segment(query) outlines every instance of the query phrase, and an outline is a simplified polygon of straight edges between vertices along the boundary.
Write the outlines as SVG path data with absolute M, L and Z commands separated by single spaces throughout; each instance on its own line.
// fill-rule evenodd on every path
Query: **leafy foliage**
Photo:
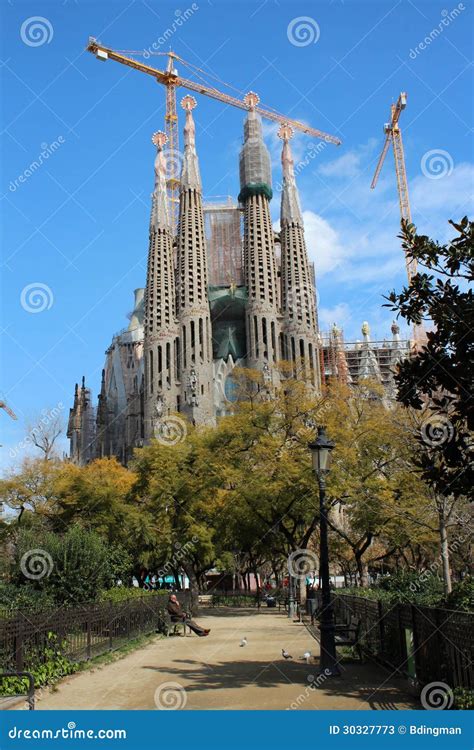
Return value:
M 62 678 L 76 671 L 79 665 L 68 659 L 64 654 L 65 643 L 61 643 L 55 633 L 49 632 L 47 639 L 46 646 L 40 650 L 36 649 L 24 655 L 28 663 L 28 671 L 33 674 L 36 689 L 47 685 L 52 685 Z M 28 689 L 28 681 L 24 678 L 17 678 L 13 677 L 0 680 L 0 695 L 6 696 L 25 695 Z
M 469 611 L 474 613 L 474 580 L 472 576 L 468 576 L 453 586 L 453 589 L 446 599 L 445 605 L 448 609 Z
M 46 531 L 23 530 L 19 533 L 16 544 L 14 581 L 20 586 L 27 586 L 42 592 L 46 592 L 58 604 L 74 604 L 94 600 L 98 590 L 111 586 L 111 569 L 108 548 L 98 534 L 86 531 L 79 526 L 72 526 L 66 533 L 61 535 Z M 28 558 L 32 550 L 40 550 L 50 556 L 51 564 L 47 561 L 44 575 L 36 579 L 27 578 L 22 569 L 22 561 Z
M 474 361 L 473 333 L 474 329 L 474 298 L 472 284 L 474 277 L 474 224 L 465 217 L 458 223 L 450 222 L 458 235 L 444 246 L 417 232 L 414 226 L 403 220 L 401 237 L 403 246 L 409 257 L 416 259 L 423 270 L 416 274 L 408 287 L 398 294 L 394 291 L 388 296 L 389 306 L 409 322 L 417 324 L 429 320 L 434 324 L 434 329 L 428 332 L 426 345 L 418 351 L 416 357 L 401 362 L 396 377 L 399 400 L 405 405 L 421 411 L 428 399 L 432 412 L 433 432 L 443 427 L 448 430 L 448 439 L 427 441 L 420 436 L 419 462 L 426 480 L 442 494 L 469 495 L 472 491 L 474 472 L 472 433 L 474 429 L 474 406 L 472 398 L 472 376 Z

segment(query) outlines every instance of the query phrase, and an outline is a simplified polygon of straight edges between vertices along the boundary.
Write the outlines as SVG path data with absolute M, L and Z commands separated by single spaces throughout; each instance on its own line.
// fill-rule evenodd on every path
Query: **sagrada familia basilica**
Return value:
M 127 329 L 114 336 L 108 349 L 97 406 L 93 405 L 91 392 L 84 382 L 76 388 L 68 426 L 71 460 L 83 464 L 98 457 L 114 455 L 125 465 L 137 447 L 149 442 L 162 422 L 174 415 L 196 424 L 214 424 L 217 418 L 232 411 L 236 395 L 234 368 L 245 367 L 259 371 L 268 388 L 277 387 L 282 379 L 280 363 L 285 360 L 294 374 L 319 392 L 324 381 L 332 375 L 353 384 L 362 378 L 376 378 L 389 392 L 393 382 L 393 365 L 408 353 L 408 343 L 401 341 L 397 325 L 392 326 L 392 340 L 373 345 L 366 322 L 363 327 L 363 341 L 347 346 L 336 326 L 323 341 L 318 328 L 314 268 L 309 262 L 290 142 L 292 129 L 282 124 L 278 134 L 282 141 L 282 185 L 279 233 L 274 230 L 271 219 L 272 179 L 269 153 L 264 143 L 257 96 L 250 92 L 245 99 L 248 110 L 244 125 L 244 140 L 240 155 L 240 191 L 237 205 L 204 205 L 193 117 L 196 100 L 188 94 L 182 101 L 186 119 L 180 185 L 179 214 L 176 234 L 168 201 L 166 171 L 166 136 L 161 131 L 152 136 L 156 149 L 154 190 L 152 195 L 146 287 L 135 290 L 134 309 Z

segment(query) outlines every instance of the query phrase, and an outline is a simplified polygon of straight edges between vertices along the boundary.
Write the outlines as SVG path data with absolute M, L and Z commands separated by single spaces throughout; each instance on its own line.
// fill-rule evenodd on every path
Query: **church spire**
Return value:
M 185 188 L 192 188 L 198 190 L 202 189 L 200 173 L 195 141 L 195 125 L 192 111 L 197 105 L 195 98 L 190 95 L 186 95 L 182 101 L 182 106 L 186 113 L 186 120 L 184 130 L 184 150 L 181 177 L 181 186 Z
M 179 410 L 177 361 L 179 357 L 178 329 L 175 314 L 175 291 L 172 230 L 167 202 L 166 179 L 166 164 L 163 150 L 168 138 L 162 131 L 153 134 L 152 141 L 157 148 L 155 163 L 155 187 L 152 196 L 152 206 L 150 226 L 144 321 L 144 361 L 145 403 L 144 418 L 145 440 L 149 441 L 153 436 L 157 419 L 157 407 L 166 415 Z
M 278 382 L 277 362 L 281 359 L 280 352 L 280 328 L 276 264 L 274 248 L 274 235 L 271 218 L 269 202 L 272 196 L 270 158 L 262 136 L 261 120 L 256 110 L 259 99 L 255 93 L 249 92 L 244 100 L 249 110 L 244 125 L 244 143 L 240 153 L 240 189 L 239 200 L 244 206 L 244 261 L 245 281 L 248 292 L 248 301 L 246 312 L 247 366 L 266 372 L 270 369 L 272 381 Z
M 298 192 L 297 191 L 294 168 L 294 162 L 290 145 L 290 139 L 293 134 L 292 128 L 287 125 L 281 125 L 278 135 L 283 141 L 282 158 L 281 156 L 283 184 L 281 206 L 281 221 L 289 222 L 293 222 L 303 227 L 303 222 Z
M 320 387 L 320 371 L 318 349 L 316 305 L 316 296 L 306 247 L 302 215 L 295 178 L 294 165 L 290 144 L 293 131 L 289 125 L 283 124 L 277 133 L 283 142 L 282 157 L 283 187 L 281 201 L 280 230 L 281 254 L 281 292 L 283 323 L 282 330 L 284 359 L 293 362 L 294 375 L 308 379 L 318 390 Z
M 178 279 L 177 310 L 180 332 L 181 351 L 180 362 L 181 409 L 194 423 L 208 423 L 213 421 L 213 359 L 211 325 L 208 292 L 207 253 L 203 211 L 201 181 L 195 143 L 195 127 L 192 111 L 197 105 L 195 98 L 187 94 L 182 100 L 181 105 L 186 113 L 186 123 L 184 131 L 184 152 L 180 184 L 180 199 L 177 244 L 177 275 Z
M 157 146 L 157 152 L 154 165 L 155 175 L 155 184 L 152 196 L 152 206 L 150 224 L 150 231 L 161 228 L 169 232 L 171 225 L 168 208 L 166 177 L 166 162 L 163 149 L 167 141 L 167 136 L 161 131 L 157 131 L 152 137 L 152 142 Z

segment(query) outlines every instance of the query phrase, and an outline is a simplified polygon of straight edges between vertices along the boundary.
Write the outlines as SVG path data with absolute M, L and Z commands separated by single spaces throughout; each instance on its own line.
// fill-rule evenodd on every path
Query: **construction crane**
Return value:
M 223 92 L 204 81 L 201 76 L 213 77 L 208 73 L 186 61 L 173 52 L 155 54 L 168 56 L 167 69 L 162 71 L 132 58 L 128 55 L 143 55 L 143 52 L 128 50 L 114 50 L 103 45 L 95 37 L 89 37 L 87 50 L 95 55 L 97 59 L 104 61 L 111 59 L 155 78 L 157 82 L 166 87 L 166 100 L 165 131 L 168 138 L 167 150 L 169 155 L 167 160 L 168 174 L 167 182 L 169 199 L 174 228 L 177 224 L 177 215 L 179 184 L 179 145 L 178 122 L 176 102 L 176 88 L 182 87 L 247 111 L 253 99 L 246 96 L 241 99 Z M 255 110 L 263 117 L 272 121 L 290 125 L 294 129 L 339 146 L 341 142 L 337 137 L 306 125 L 281 114 L 272 109 L 255 106 Z M 202 83 L 181 77 L 176 70 L 175 61 L 179 62 L 191 70 L 194 75 L 202 79 Z M 232 88 L 227 84 L 214 77 L 221 85 Z
M 10 407 L 7 405 L 5 401 L 1 400 L 0 401 L 0 408 L 5 410 L 7 413 L 12 419 L 17 420 L 17 417 Z
M 382 151 L 378 161 L 374 176 L 371 185 L 371 189 L 375 188 L 390 144 L 392 144 L 394 156 L 401 219 L 405 219 L 408 223 L 412 223 L 407 180 L 403 145 L 401 132 L 399 124 L 399 119 L 402 111 L 406 108 L 407 98 L 406 92 L 402 92 L 399 96 L 397 103 L 391 105 L 391 117 L 390 122 L 384 125 L 384 130 L 386 137 Z M 411 259 L 405 254 L 406 267 L 408 280 L 410 284 L 412 277 L 417 273 L 417 264 L 415 259 Z

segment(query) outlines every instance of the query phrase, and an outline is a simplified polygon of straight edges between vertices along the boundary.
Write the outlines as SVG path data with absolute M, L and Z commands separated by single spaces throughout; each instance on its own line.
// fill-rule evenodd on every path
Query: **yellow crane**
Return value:
M 5 401 L 1 400 L 0 401 L 0 408 L 6 411 L 12 419 L 17 420 L 17 417 L 10 407 L 9 407 Z
M 111 59 L 138 71 L 154 77 L 156 81 L 166 87 L 166 102 L 165 129 L 168 140 L 167 148 L 170 156 L 168 160 L 168 192 L 174 227 L 176 226 L 179 184 L 179 145 L 178 122 L 176 102 L 176 88 L 182 87 L 247 111 L 251 103 L 255 101 L 255 95 L 239 98 L 223 92 L 203 80 L 202 76 L 210 77 L 210 74 L 184 60 L 174 52 L 158 53 L 168 57 L 167 68 L 163 71 L 134 59 L 129 55 L 143 55 L 143 52 L 128 50 L 114 50 L 101 44 L 96 38 L 90 36 L 86 50 L 95 55 L 97 59 L 104 61 Z M 290 125 L 294 129 L 333 144 L 340 145 L 341 139 L 283 115 L 274 110 L 256 106 L 256 111 L 263 117 L 272 121 Z M 191 70 L 202 82 L 188 79 L 178 75 L 175 60 Z M 232 87 L 216 78 L 222 86 Z M 256 100 L 258 106 L 259 101 L 258 96 Z
M 407 180 L 402 136 L 399 124 L 401 112 L 406 108 L 407 98 L 406 92 L 401 92 L 396 104 L 391 104 L 391 116 L 390 121 L 384 125 L 384 131 L 386 135 L 385 142 L 380 156 L 377 165 L 371 185 L 372 190 L 376 185 L 390 144 L 392 144 L 393 149 L 401 218 L 406 220 L 410 223 L 412 223 Z M 409 283 L 417 271 L 417 265 L 416 260 L 405 257 L 407 275 Z

